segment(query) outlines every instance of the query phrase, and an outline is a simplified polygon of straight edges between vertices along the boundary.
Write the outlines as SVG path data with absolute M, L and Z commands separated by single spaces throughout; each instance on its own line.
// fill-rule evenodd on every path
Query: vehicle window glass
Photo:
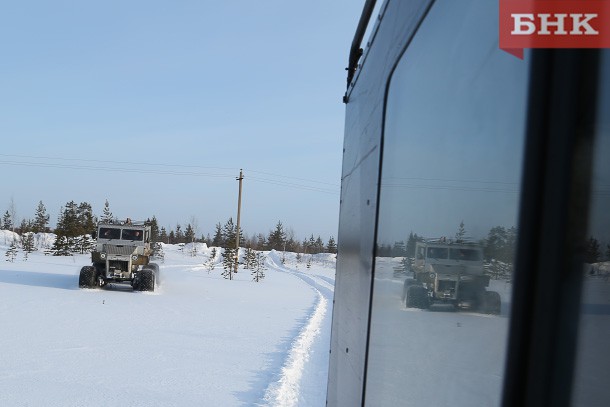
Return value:
M 106 239 L 119 239 L 120 237 L 120 229 L 109 228 L 105 228 L 101 227 L 99 233 L 99 238 Z
M 481 252 L 479 250 L 467 249 L 450 249 L 450 259 L 455 260 L 474 261 L 478 261 L 482 260 Z
M 610 114 L 610 50 L 602 50 L 602 58 L 599 92 L 594 155 L 591 191 L 591 201 L 588 225 L 589 234 L 585 246 L 584 282 L 581 299 L 580 321 L 577 346 L 575 376 L 573 390 L 573 406 L 610 406 L 610 386 L 608 386 L 608 370 L 610 363 L 610 268 Z
M 123 240 L 127 240 L 142 241 L 143 239 L 143 235 L 142 230 L 136 229 L 123 229 L 122 234 L 122 238 Z
M 448 257 L 448 249 L 446 248 L 428 248 L 427 252 L 427 256 L 428 258 L 437 259 L 447 259 Z
M 376 247 L 395 247 L 397 242 L 406 247 L 406 257 L 376 256 L 368 352 L 365 402 L 367 406 L 425 405 L 430 406 L 492 406 L 500 404 L 511 294 L 511 272 L 515 245 L 528 87 L 528 54 L 521 60 L 498 49 L 497 2 L 436 0 L 398 64 L 392 76 L 386 100 Z M 483 250 L 485 260 L 468 264 L 449 261 L 448 250 L 461 244 L 471 246 L 470 258 L 478 258 L 477 250 Z M 443 262 L 430 261 L 429 257 L 415 261 L 415 248 L 418 241 L 444 250 Z

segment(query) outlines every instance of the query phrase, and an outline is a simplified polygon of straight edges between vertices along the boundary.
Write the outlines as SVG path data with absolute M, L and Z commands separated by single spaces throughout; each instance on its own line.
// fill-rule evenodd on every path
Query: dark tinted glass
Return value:
M 581 311 L 573 399 L 573 405 L 585 407 L 610 406 L 610 382 L 609 378 L 610 366 L 610 50 L 603 50 L 597 116 L 593 170 L 590 214 L 588 223 L 589 235 L 586 245 Z
M 121 230 L 120 229 L 108 228 L 100 228 L 99 234 L 99 238 L 104 239 L 119 239 L 120 237 Z
M 122 239 L 125 240 L 129 240 L 142 241 L 143 237 L 142 230 L 134 229 L 123 229 L 122 234 Z
M 391 79 L 386 109 L 372 309 L 365 400 L 369 406 L 490 406 L 499 404 L 503 372 L 511 288 L 511 273 L 515 240 L 524 132 L 528 63 L 498 49 L 497 2 L 439 0 L 434 4 L 399 63 Z

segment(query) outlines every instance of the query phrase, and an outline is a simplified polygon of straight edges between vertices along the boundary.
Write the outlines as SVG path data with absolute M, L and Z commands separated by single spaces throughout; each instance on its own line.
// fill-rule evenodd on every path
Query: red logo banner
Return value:
M 523 49 L 528 48 L 610 48 L 610 0 L 560 0 L 556 1 L 544 0 L 500 0 L 499 23 L 499 48 L 516 56 L 523 59 Z

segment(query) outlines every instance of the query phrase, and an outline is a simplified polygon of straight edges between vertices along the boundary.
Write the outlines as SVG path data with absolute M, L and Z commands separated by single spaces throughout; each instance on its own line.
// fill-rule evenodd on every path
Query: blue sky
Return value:
M 268 232 L 279 219 L 301 238 L 313 233 L 326 239 L 337 231 L 344 113 L 345 65 L 363 1 L 50 1 L 0 2 L 0 161 L 1 181 L 0 209 L 3 213 L 14 200 L 18 218 L 33 217 L 38 201 L 42 200 L 55 222 L 60 207 L 69 201 L 89 202 L 99 215 L 107 198 L 115 215 L 137 219 L 155 215 L 163 226 L 170 227 L 197 219 L 199 233 L 210 234 L 215 223 L 236 215 L 238 170 L 243 167 L 245 175 L 242 205 L 242 225 L 246 233 Z
M 497 2 L 474 6 L 471 2 L 467 5 L 447 0 L 445 6 L 438 8 L 433 6 L 393 74 L 387 99 L 378 238 L 381 244 L 406 239 L 411 231 L 426 238 L 454 237 L 462 221 L 465 225 L 466 238 L 474 240 L 485 238 L 493 226 L 516 227 L 518 210 L 525 124 L 529 52 L 523 61 L 499 49 L 496 38 L 482 33 L 497 32 L 497 20 L 479 20 L 483 15 L 497 14 Z M 432 53 L 429 44 L 439 44 Z M 448 31 L 455 40 L 446 41 Z

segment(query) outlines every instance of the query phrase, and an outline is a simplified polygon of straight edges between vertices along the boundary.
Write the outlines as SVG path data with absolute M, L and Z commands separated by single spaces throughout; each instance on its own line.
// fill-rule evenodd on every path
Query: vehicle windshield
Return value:
M 98 237 L 100 238 L 107 239 L 119 239 L 120 237 L 120 229 L 110 228 L 106 228 L 102 227 L 99 231 Z
M 455 260 L 480 261 L 482 258 L 481 251 L 476 249 L 463 249 L 452 248 L 450 251 L 450 259 Z
M 122 234 L 122 238 L 123 240 L 142 241 L 143 239 L 143 235 L 142 230 L 136 229 L 123 229 Z

